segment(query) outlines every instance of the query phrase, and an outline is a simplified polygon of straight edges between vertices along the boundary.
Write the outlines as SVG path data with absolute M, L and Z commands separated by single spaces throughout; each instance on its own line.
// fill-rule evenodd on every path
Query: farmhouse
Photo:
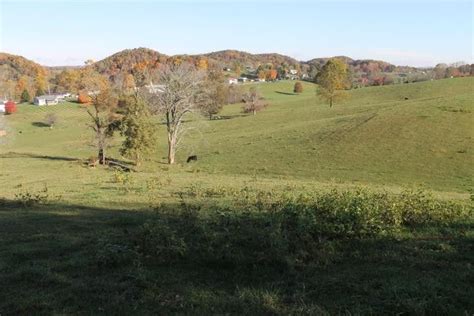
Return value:
M 145 85 L 145 87 L 148 91 L 148 92 L 153 94 L 156 93 L 161 93 L 165 91 L 165 87 L 167 86 L 163 85 L 155 84 L 152 83 L 148 85 Z
M 237 84 L 238 82 L 239 81 L 235 78 L 229 78 L 228 81 L 229 84 Z
M 44 96 L 39 96 L 34 98 L 34 104 L 38 106 L 49 105 L 54 105 L 64 100 L 64 98 L 60 95 L 42 95 Z

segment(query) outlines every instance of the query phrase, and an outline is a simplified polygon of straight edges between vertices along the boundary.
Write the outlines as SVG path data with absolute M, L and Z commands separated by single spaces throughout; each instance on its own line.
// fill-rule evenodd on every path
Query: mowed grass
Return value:
M 435 197 L 469 206 L 473 177 L 473 126 L 474 77 L 403 85 L 367 88 L 349 91 L 349 99 L 330 108 L 315 96 L 315 85 L 304 83 L 304 94 L 292 94 L 294 82 L 267 83 L 257 85 L 271 106 L 254 116 L 242 115 L 240 105 L 227 105 L 217 120 L 194 120 L 188 123 L 200 128 L 189 136 L 175 166 L 165 165 L 166 142 L 163 126 L 158 126 L 160 143 L 152 156 L 137 173 L 124 174 L 104 167 L 90 168 L 83 162 L 96 154 L 85 108 L 73 103 L 38 108 L 31 105 L 20 105 L 18 113 L 2 118 L 8 133 L 0 142 L 0 315 L 33 314 L 259 314 L 471 314 L 474 310 L 472 300 L 473 220 L 437 225 L 420 225 L 370 237 L 341 239 L 324 237 L 314 245 L 315 256 L 310 261 L 286 265 L 264 264 L 257 258 L 247 264 L 193 262 L 192 257 L 167 261 L 166 252 L 155 262 L 128 257 L 145 222 L 166 220 L 163 241 L 171 249 L 181 242 L 173 230 L 194 222 L 196 214 L 203 218 L 215 216 L 231 222 L 239 248 L 257 243 L 272 224 L 257 225 L 244 216 L 255 213 L 245 209 L 234 219 L 225 215 L 236 207 L 225 191 L 243 196 L 257 190 L 298 195 L 338 189 L 343 190 L 361 186 L 373 191 L 386 190 L 396 194 L 406 187 L 421 187 L 434 193 Z M 55 113 L 59 121 L 53 129 L 40 126 L 46 113 Z M 111 157 L 121 159 L 118 150 L 121 139 L 117 134 L 112 142 Z M 188 154 L 198 154 L 197 163 L 185 164 Z M 43 195 L 44 199 L 37 203 L 28 198 L 29 193 Z M 266 220 L 266 209 L 254 216 Z M 231 238 L 219 244 L 223 248 L 235 240 Z M 228 248 L 229 257 L 235 254 L 236 249 Z M 160 211 L 165 206 L 170 213 Z M 47 193 L 40 192 L 46 185 Z

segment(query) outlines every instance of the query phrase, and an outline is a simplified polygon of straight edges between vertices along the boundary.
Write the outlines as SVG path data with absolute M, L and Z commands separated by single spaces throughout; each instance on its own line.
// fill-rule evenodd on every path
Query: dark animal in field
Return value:
M 406 97 L 403 99 L 407 100 L 410 98 Z
M 187 163 L 188 163 L 192 161 L 197 161 L 198 159 L 197 155 L 192 155 L 193 156 L 189 156 L 187 159 Z

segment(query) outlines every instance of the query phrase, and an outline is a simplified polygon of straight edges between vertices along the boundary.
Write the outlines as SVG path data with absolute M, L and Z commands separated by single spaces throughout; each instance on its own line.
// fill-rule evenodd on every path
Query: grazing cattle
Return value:
M 197 155 L 192 155 L 193 156 L 189 156 L 187 159 L 187 163 L 191 162 L 192 161 L 196 161 L 198 160 Z

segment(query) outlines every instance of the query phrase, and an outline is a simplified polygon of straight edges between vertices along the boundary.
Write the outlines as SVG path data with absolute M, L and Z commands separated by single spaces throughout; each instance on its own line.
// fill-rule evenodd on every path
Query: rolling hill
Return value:
M 316 98 L 314 84 L 304 83 L 304 93 L 297 95 L 292 93 L 293 81 L 260 84 L 259 88 L 270 104 L 269 108 L 255 116 L 242 115 L 239 104 L 226 106 L 221 114 L 222 120 L 200 121 L 200 133 L 187 138 L 185 147 L 178 155 L 178 161 L 183 162 L 189 154 L 198 154 L 199 162 L 191 167 L 178 167 L 169 171 L 178 173 L 177 178 L 187 183 L 186 170 L 198 170 L 203 182 L 227 182 L 231 179 L 247 179 L 255 176 L 275 183 L 296 182 L 315 186 L 331 184 L 350 185 L 358 184 L 373 187 L 399 188 L 405 186 L 421 186 L 433 190 L 466 194 L 473 184 L 472 164 L 474 156 L 472 120 L 473 122 L 474 78 L 458 78 L 412 84 L 375 87 L 352 90 L 348 100 L 331 108 Z M 84 159 L 95 153 L 89 145 L 93 134 L 85 127 L 89 119 L 83 109 L 73 104 L 39 108 L 21 105 L 19 114 L 6 118 L 12 137 L 3 151 L 55 157 L 69 156 L 73 158 Z M 21 167 L 28 176 L 28 182 L 43 181 L 56 184 L 60 187 L 69 187 L 78 181 L 95 182 L 95 173 L 80 172 L 67 161 L 52 161 L 20 158 L 2 159 L 7 171 Z M 162 141 L 151 161 L 145 164 L 144 177 L 156 171 L 166 151 L 166 142 Z M 49 111 L 57 114 L 59 122 L 54 130 L 40 128 L 31 124 L 42 120 Z M 51 168 L 64 168 L 76 175 L 67 180 L 47 171 Z M 5 175 L 0 181 L 1 186 L 26 180 L 22 176 L 12 179 Z M 111 151 L 118 157 L 118 142 Z M 164 130 L 160 128 L 160 139 L 165 139 Z

